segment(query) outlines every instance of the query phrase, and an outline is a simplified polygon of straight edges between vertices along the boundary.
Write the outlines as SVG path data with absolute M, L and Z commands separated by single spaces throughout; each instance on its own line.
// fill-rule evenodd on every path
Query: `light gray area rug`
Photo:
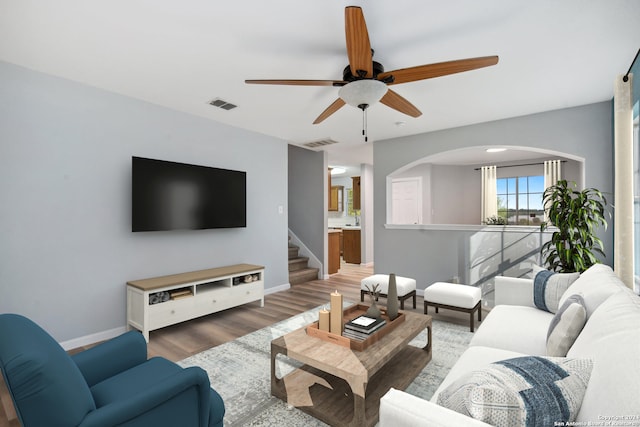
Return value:
M 279 399 L 270 395 L 270 344 L 272 340 L 296 329 L 304 327 L 317 320 L 320 307 L 313 309 L 198 354 L 178 362 L 182 367 L 199 366 L 207 371 L 212 386 L 222 397 L 226 406 L 225 427 L 246 426 L 279 426 L 283 427 L 314 426 L 326 426 L 326 424 L 288 405 Z M 432 360 L 408 387 L 407 392 L 428 400 L 433 394 L 457 359 L 466 348 L 472 336 L 468 327 L 434 320 L 432 328 L 433 350 Z M 296 367 L 287 359 L 278 357 L 278 378 Z M 426 342 L 426 330 L 411 342 L 418 347 L 423 347 Z

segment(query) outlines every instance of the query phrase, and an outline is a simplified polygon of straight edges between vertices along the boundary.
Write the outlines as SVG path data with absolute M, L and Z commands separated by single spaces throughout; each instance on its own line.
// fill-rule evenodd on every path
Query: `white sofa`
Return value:
M 588 357 L 593 359 L 593 369 L 574 425 L 608 425 L 640 425 L 640 298 L 621 283 L 609 266 L 598 264 L 583 273 L 561 296 L 560 305 L 571 295 L 582 294 L 586 306 L 587 322 L 568 352 L 566 357 Z M 438 394 L 463 374 L 482 369 L 494 362 L 525 355 L 545 356 L 547 331 L 554 314 L 535 308 L 533 293 L 533 279 L 497 277 L 495 284 L 496 305 L 490 312 L 472 339 L 469 348 L 464 352 L 450 371 L 429 402 L 399 390 L 392 389 L 381 398 L 379 427 L 454 426 L 487 426 L 487 424 L 437 405 Z M 614 424 L 617 422 L 629 422 L 632 424 Z

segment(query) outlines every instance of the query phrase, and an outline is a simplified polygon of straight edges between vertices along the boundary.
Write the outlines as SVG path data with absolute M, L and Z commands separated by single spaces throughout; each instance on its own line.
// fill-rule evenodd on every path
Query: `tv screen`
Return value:
M 132 157 L 132 232 L 186 229 L 200 229 L 246 227 L 246 172 L 230 170 L 137 157 Z

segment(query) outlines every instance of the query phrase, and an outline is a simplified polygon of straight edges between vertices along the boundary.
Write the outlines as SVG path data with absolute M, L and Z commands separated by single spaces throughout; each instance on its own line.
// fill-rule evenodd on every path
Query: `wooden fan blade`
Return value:
M 346 44 L 350 67 L 352 75 L 369 78 L 373 77 L 373 70 L 372 53 L 366 24 L 361 7 L 351 6 L 345 7 L 345 22 Z
M 309 86 L 343 86 L 348 83 L 344 81 L 328 80 L 275 80 L 266 79 L 268 80 L 245 80 L 245 83 L 250 84 L 257 84 L 280 85 L 286 85 Z
M 471 58 L 444 62 L 424 65 L 402 69 L 381 73 L 376 78 L 380 80 L 393 76 L 394 81 L 390 81 L 386 84 L 395 84 L 404 83 L 437 77 L 468 71 L 494 65 L 498 63 L 498 56 L 489 56 L 485 57 Z
M 317 117 L 313 124 L 319 124 L 346 104 L 341 98 L 339 98 L 335 101 Z
M 417 108 L 403 97 L 398 94 L 390 89 L 389 89 L 379 102 L 391 108 L 415 118 L 421 116 L 422 114 Z

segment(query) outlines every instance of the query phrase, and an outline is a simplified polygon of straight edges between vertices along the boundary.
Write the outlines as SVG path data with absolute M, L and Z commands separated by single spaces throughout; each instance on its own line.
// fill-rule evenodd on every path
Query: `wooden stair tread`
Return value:
M 290 242 L 291 236 L 289 236 L 288 249 L 288 259 L 289 281 L 290 285 L 305 283 L 314 280 L 318 279 L 319 268 L 312 268 L 308 266 L 309 257 L 299 255 L 299 246 L 295 245 Z
M 290 285 L 294 285 L 307 282 L 318 279 L 318 275 L 319 269 L 317 268 L 312 268 L 309 267 L 298 270 L 292 271 L 289 274 L 289 279 Z

